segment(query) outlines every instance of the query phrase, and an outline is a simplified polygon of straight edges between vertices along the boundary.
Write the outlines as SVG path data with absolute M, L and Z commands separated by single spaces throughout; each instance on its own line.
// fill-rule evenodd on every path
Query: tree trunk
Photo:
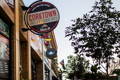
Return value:
M 107 58 L 106 68 L 107 76 L 107 80 L 109 79 L 109 71 L 108 73 L 109 69 L 109 58 Z

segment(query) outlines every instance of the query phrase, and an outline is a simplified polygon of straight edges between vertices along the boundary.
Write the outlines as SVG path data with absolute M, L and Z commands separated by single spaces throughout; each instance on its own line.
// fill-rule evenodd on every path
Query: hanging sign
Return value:
M 59 21 L 59 13 L 56 7 L 52 4 L 48 2 L 37 1 L 35 2 L 29 6 L 28 10 L 26 11 L 24 19 L 25 19 L 25 23 L 28 28 L 30 28 L 31 31 L 37 34 L 42 33 L 46 33 L 51 32 L 54 28 L 55 30 L 55 28 L 57 25 Z
M 47 48 L 46 55 L 49 59 L 53 59 L 53 58 L 57 57 L 57 50 L 52 48 L 49 48 L 48 50 Z

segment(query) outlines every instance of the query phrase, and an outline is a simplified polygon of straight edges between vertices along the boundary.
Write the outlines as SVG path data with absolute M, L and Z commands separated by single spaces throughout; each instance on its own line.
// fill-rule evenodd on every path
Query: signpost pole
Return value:
M 42 42 L 41 40 L 42 44 L 41 42 L 42 46 L 42 54 L 43 66 L 43 80 L 45 80 L 45 71 L 44 58 L 44 40 L 45 39 L 41 38 Z

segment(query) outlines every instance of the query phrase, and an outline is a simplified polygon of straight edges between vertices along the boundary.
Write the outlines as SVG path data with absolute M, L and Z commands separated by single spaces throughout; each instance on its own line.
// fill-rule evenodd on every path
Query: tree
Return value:
M 92 73 L 97 74 L 97 73 L 100 68 L 100 66 L 99 68 L 97 63 L 96 65 L 92 65 L 91 68 Z
M 66 65 L 65 71 L 64 71 L 66 75 L 67 73 L 67 78 L 69 79 L 73 79 L 74 80 L 75 77 L 79 79 L 83 77 L 83 75 L 87 70 L 89 67 L 89 61 L 85 60 L 83 57 L 79 56 L 68 56 L 68 63 Z
M 112 74 L 117 74 L 115 75 L 120 76 L 120 69 L 116 69 L 114 70 L 113 70 Z
M 94 5 L 92 10 L 87 14 L 84 14 L 82 18 L 78 18 L 74 20 L 72 20 L 73 22 L 74 23 L 70 26 L 66 28 L 65 32 L 65 36 L 68 37 L 71 42 L 71 45 L 74 47 L 75 53 L 80 54 L 82 54 L 88 57 L 90 57 L 95 60 L 98 64 L 105 63 L 106 63 L 106 71 L 108 75 L 108 69 L 110 64 L 109 61 L 113 58 L 114 54 L 119 54 L 120 50 L 120 12 L 115 9 L 115 7 L 112 7 L 112 1 L 110 0 L 99 0 L 99 2 L 95 2 L 95 5 Z
M 98 74 L 98 70 L 101 68 L 97 66 L 99 65 L 97 64 L 91 66 L 92 75 L 92 79 L 95 80 L 96 80 L 99 75 Z

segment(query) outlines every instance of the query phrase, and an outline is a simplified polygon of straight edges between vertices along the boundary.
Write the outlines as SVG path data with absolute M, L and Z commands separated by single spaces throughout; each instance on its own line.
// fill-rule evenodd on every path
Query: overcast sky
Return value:
M 65 37 L 65 28 L 71 25 L 71 21 L 72 19 L 76 19 L 78 17 L 82 17 L 83 14 L 87 13 L 91 10 L 93 5 L 94 5 L 95 0 L 42 0 L 45 1 L 49 2 L 53 4 L 58 8 L 60 15 L 60 20 L 58 25 L 54 31 L 55 32 L 58 48 L 58 62 L 59 62 L 63 59 L 65 59 L 66 61 L 67 56 L 71 54 L 73 54 L 74 50 L 73 52 L 73 49 L 70 44 L 69 40 L 66 38 Z M 118 11 L 119 9 L 120 11 L 120 0 L 113 0 L 114 5 Z M 28 6 L 33 2 L 37 0 L 24 0 L 25 5 Z

